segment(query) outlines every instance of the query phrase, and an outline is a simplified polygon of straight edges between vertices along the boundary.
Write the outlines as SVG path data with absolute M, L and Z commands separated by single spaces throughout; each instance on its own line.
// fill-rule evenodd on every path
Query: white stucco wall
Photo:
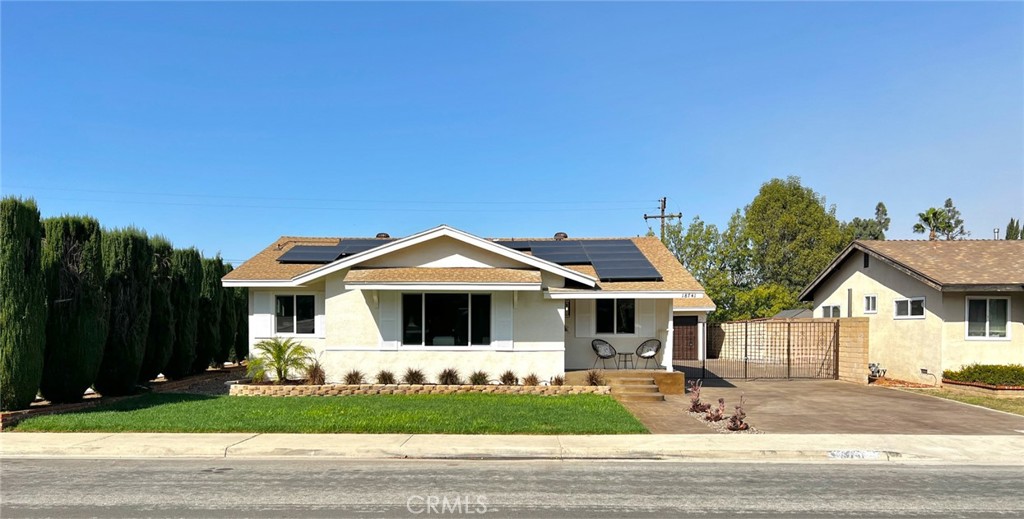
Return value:
M 819 286 L 815 294 L 814 317 L 822 317 L 822 306 L 841 305 L 841 317 L 866 317 L 870 318 L 869 333 L 869 362 L 879 363 L 881 367 L 888 370 L 888 376 L 904 380 L 930 384 L 935 382 L 935 378 L 919 373 L 923 367 L 940 377 L 943 364 L 942 353 L 943 331 L 943 299 L 941 293 L 872 257 L 868 268 L 864 268 L 862 253 L 856 252 L 836 270 L 831 277 Z M 895 299 L 925 297 L 925 317 L 921 319 L 895 319 Z M 864 295 L 876 295 L 877 312 L 873 314 L 864 312 Z M 852 290 L 852 307 L 848 303 L 848 290 Z
M 972 363 L 991 364 L 1024 364 L 1024 307 L 1024 294 L 1016 293 L 973 292 L 969 293 L 943 293 L 943 303 L 944 315 L 942 361 L 943 369 L 957 370 L 964 365 Z M 966 319 L 965 306 L 967 297 L 1010 297 L 1010 317 L 1008 338 L 966 338 Z
M 599 338 L 608 342 L 620 353 L 634 352 L 643 341 L 650 339 L 660 339 L 663 346 L 656 358 L 657 362 L 651 360 L 650 369 L 660 369 L 667 347 L 668 331 L 672 300 L 638 299 L 637 304 L 637 333 L 625 335 L 594 334 L 593 311 L 594 300 L 572 300 L 571 305 L 571 317 L 566 320 L 565 346 L 566 350 L 566 369 L 590 369 L 597 358 L 591 346 L 592 340 Z M 606 362 L 609 367 L 613 366 L 617 359 L 611 359 Z M 641 361 L 638 367 L 642 368 L 645 364 Z M 596 366 L 600 367 L 604 364 L 599 361 Z

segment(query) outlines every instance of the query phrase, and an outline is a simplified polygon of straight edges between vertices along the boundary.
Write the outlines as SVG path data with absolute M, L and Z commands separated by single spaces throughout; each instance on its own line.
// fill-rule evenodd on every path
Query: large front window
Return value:
M 972 338 L 1008 338 L 1009 302 L 1009 298 L 1004 297 L 990 298 L 979 298 L 967 297 L 967 337 Z
M 416 294 L 402 294 L 403 345 L 445 346 L 489 345 L 491 341 L 491 294 L 440 293 Z
M 315 299 L 313 295 L 277 295 L 275 301 L 276 333 L 315 334 Z
M 599 334 L 635 334 L 636 310 L 635 299 L 596 299 L 595 304 L 595 331 Z

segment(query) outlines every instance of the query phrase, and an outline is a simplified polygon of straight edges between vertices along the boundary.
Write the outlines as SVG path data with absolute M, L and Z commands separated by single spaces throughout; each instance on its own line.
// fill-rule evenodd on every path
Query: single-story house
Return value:
M 832 262 L 800 295 L 801 301 L 813 301 L 815 317 L 869 317 L 869 362 L 880 364 L 890 377 L 925 383 L 937 383 L 944 369 L 957 369 L 971 363 L 994 364 L 1024 364 L 1024 241 L 1004 240 L 965 240 L 961 241 L 855 241 L 837 256 Z
M 292 337 L 313 348 L 325 367 L 329 381 L 339 381 L 348 370 L 357 369 L 370 376 L 385 368 L 400 376 L 408 368 L 420 369 L 433 381 L 442 369 L 455 368 L 464 376 L 481 369 L 493 378 L 510 369 L 520 377 L 533 373 L 544 380 L 569 370 L 592 368 L 597 358 L 591 346 L 592 339 L 606 339 L 620 353 L 632 353 L 646 339 L 659 339 L 663 346 L 649 367 L 672 372 L 672 355 L 690 355 L 703 350 L 703 321 L 714 306 L 698 282 L 657 238 L 570 239 L 563 233 L 547 239 L 485 239 L 445 225 L 395 240 L 383 232 L 375 238 L 324 238 L 282 237 L 224 277 L 223 286 L 249 288 L 249 346 L 273 337 Z M 609 368 L 620 359 L 608 360 Z

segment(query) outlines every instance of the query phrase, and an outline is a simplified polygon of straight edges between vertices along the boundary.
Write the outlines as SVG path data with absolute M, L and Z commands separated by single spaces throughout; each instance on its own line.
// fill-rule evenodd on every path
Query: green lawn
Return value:
M 965 403 L 971 404 L 1020 415 L 1024 415 L 1024 398 L 997 398 L 985 396 L 978 396 L 966 394 L 954 391 L 940 390 L 912 390 L 912 391 L 936 396 Z
M 370 395 L 335 397 L 254 397 L 210 396 L 170 393 L 152 393 L 86 410 L 29 418 L 15 426 L 18 431 L 99 432 L 188 432 L 335 433 L 430 433 L 453 434 L 632 434 L 649 432 L 640 422 L 611 397 L 587 394 L 555 396 L 478 394 L 438 395 Z

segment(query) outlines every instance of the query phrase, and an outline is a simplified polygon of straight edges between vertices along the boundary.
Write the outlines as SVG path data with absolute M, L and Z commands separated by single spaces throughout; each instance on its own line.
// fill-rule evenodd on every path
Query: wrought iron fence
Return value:
M 746 379 L 775 378 L 791 379 L 795 378 L 836 379 L 838 371 L 838 320 L 803 319 L 799 320 L 776 320 L 742 321 L 712 324 L 707 324 L 706 350 L 705 358 L 701 361 L 692 362 L 687 371 L 691 371 L 699 365 L 701 372 L 691 374 L 703 378 L 742 378 Z

